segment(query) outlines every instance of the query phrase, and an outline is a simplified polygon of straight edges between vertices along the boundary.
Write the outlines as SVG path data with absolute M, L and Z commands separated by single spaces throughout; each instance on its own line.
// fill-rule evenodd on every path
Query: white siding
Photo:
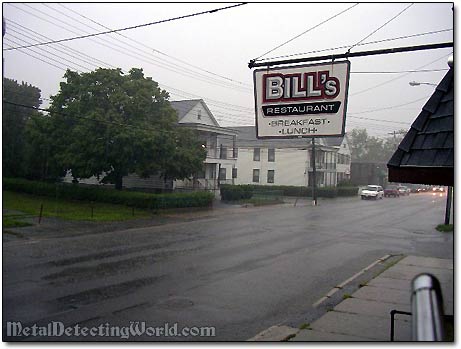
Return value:
M 238 173 L 235 182 L 237 184 L 283 185 L 302 186 L 307 186 L 307 178 L 306 170 L 308 163 L 308 158 L 307 150 L 302 150 L 294 148 L 279 149 L 275 149 L 275 162 L 268 162 L 268 148 L 260 148 L 260 161 L 253 161 L 253 148 L 243 147 L 245 148 L 239 148 L 239 152 L 236 165 Z M 260 178 L 259 183 L 253 183 L 253 169 L 260 169 Z M 274 183 L 267 183 L 267 170 L 274 170 Z
M 213 126 L 218 126 L 220 125 L 216 124 L 210 116 L 208 112 L 204 107 L 202 103 L 199 103 L 191 109 L 179 122 L 180 124 L 183 123 L 196 123 L 208 125 Z M 201 119 L 198 119 L 198 115 L 200 111 Z

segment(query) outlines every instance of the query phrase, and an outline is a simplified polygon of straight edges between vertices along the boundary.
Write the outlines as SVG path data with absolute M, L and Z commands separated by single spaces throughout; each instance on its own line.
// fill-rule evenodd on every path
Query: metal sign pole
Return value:
M 312 202 L 313 206 L 317 206 L 317 202 L 316 183 L 316 154 L 315 143 L 315 139 L 313 136 L 312 141 L 312 162 L 313 174 L 312 193 Z

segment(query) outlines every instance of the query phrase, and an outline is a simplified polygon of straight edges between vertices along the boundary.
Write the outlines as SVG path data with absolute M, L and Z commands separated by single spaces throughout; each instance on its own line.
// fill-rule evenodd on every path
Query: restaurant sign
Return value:
M 254 70 L 255 105 L 257 138 L 291 138 L 310 137 L 343 136 L 345 131 L 345 120 L 350 67 L 350 61 L 339 62 Z

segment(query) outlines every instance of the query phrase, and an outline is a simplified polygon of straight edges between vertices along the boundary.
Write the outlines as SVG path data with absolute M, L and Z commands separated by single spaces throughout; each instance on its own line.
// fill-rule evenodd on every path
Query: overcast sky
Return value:
M 222 126 L 254 125 L 253 71 L 248 68 L 248 62 L 339 13 L 350 8 L 343 13 L 261 58 L 270 58 L 353 45 L 360 42 L 381 41 L 380 43 L 354 46 L 351 52 L 453 41 L 453 20 L 452 3 L 417 3 L 409 7 L 410 3 L 360 3 L 351 9 L 355 3 L 289 4 L 275 3 L 265 4 L 252 3 L 226 10 L 144 27 L 111 34 L 65 42 L 3 52 L 5 77 L 29 83 L 41 89 L 46 108 L 49 96 L 57 93 L 66 68 L 86 72 L 101 67 L 119 67 L 126 71 L 133 67 L 139 67 L 169 92 L 172 100 L 203 98 Z M 371 135 L 387 136 L 393 130 L 408 129 L 434 88 L 430 85 L 410 86 L 409 81 L 438 83 L 448 68 L 447 61 L 453 49 L 446 48 L 434 50 L 356 58 L 351 58 L 351 71 L 346 130 L 365 127 Z M 185 4 L 155 3 L 118 4 L 114 3 L 64 3 L 60 4 L 26 3 L 3 3 L 3 15 L 6 21 L 6 31 L 2 49 L 34 43 L 56 40 L 143 24 L 228 6 L 224 3 Z M 305 54 L 304 57 L 346 52 L 347 48 Z M 428 72 L 403 73 L 411 70 L 432 70 Z M 411 35 L 406 39 L 383 41 Z M 382 26 L 373 36 L 366 37 Z M 430 32 L 438 33 L 413 36 Z

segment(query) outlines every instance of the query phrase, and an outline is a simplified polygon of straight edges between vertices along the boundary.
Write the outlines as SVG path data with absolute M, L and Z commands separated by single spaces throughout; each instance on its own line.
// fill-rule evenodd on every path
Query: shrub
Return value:
M 358 195 L 358 187 L 338 187 L 337 190 L 337 194 L 339 197 L 354 196 Z
M 252 186 L 238 185 L 221 185 L 220 190 L 221 195 L 221 199 L 224 201 L 235 201 L 243 199 L 251 199 L 253 190 Z
M 126 205 L 132 207 L 147 209 L 161 209 L 172 208 L 195 207 L 205 207 L 211 205 L 213 198 L 213 194 L 209 192 L 177 193 L 169 194 L 152 194 L 139 192 L 125 191 L 118 191 L 114 189 L 95 186 L 81 186 L 76 184 L 39 182 L 15 178 L 3 178 L 3 189 L 18 192 L 42 196 L 57 197 L 61 199 L 101 202 L 106 203 Z
M 338 182 L 337 187 L 352 187 L 354 186 L 351 180 L 343 180 Z
M 269 196 L 269 192 L 275 192 L 277 191 L 282 192 L 282 196 L 308 197 L 312 197 L 312 187 L 292 186 L 281 186 L 251 185 L 221 185 L 221 198 L 225 201 L 232 201 L 251 198 L 254 190 L 259 194 L 264 194 L 264 191 L 267 191 Z M 358 187 L 317 187 L 317 197 L 332 198 L 339 196 L 343 197 L 348 196 L 355 196 L 358 192 Z

